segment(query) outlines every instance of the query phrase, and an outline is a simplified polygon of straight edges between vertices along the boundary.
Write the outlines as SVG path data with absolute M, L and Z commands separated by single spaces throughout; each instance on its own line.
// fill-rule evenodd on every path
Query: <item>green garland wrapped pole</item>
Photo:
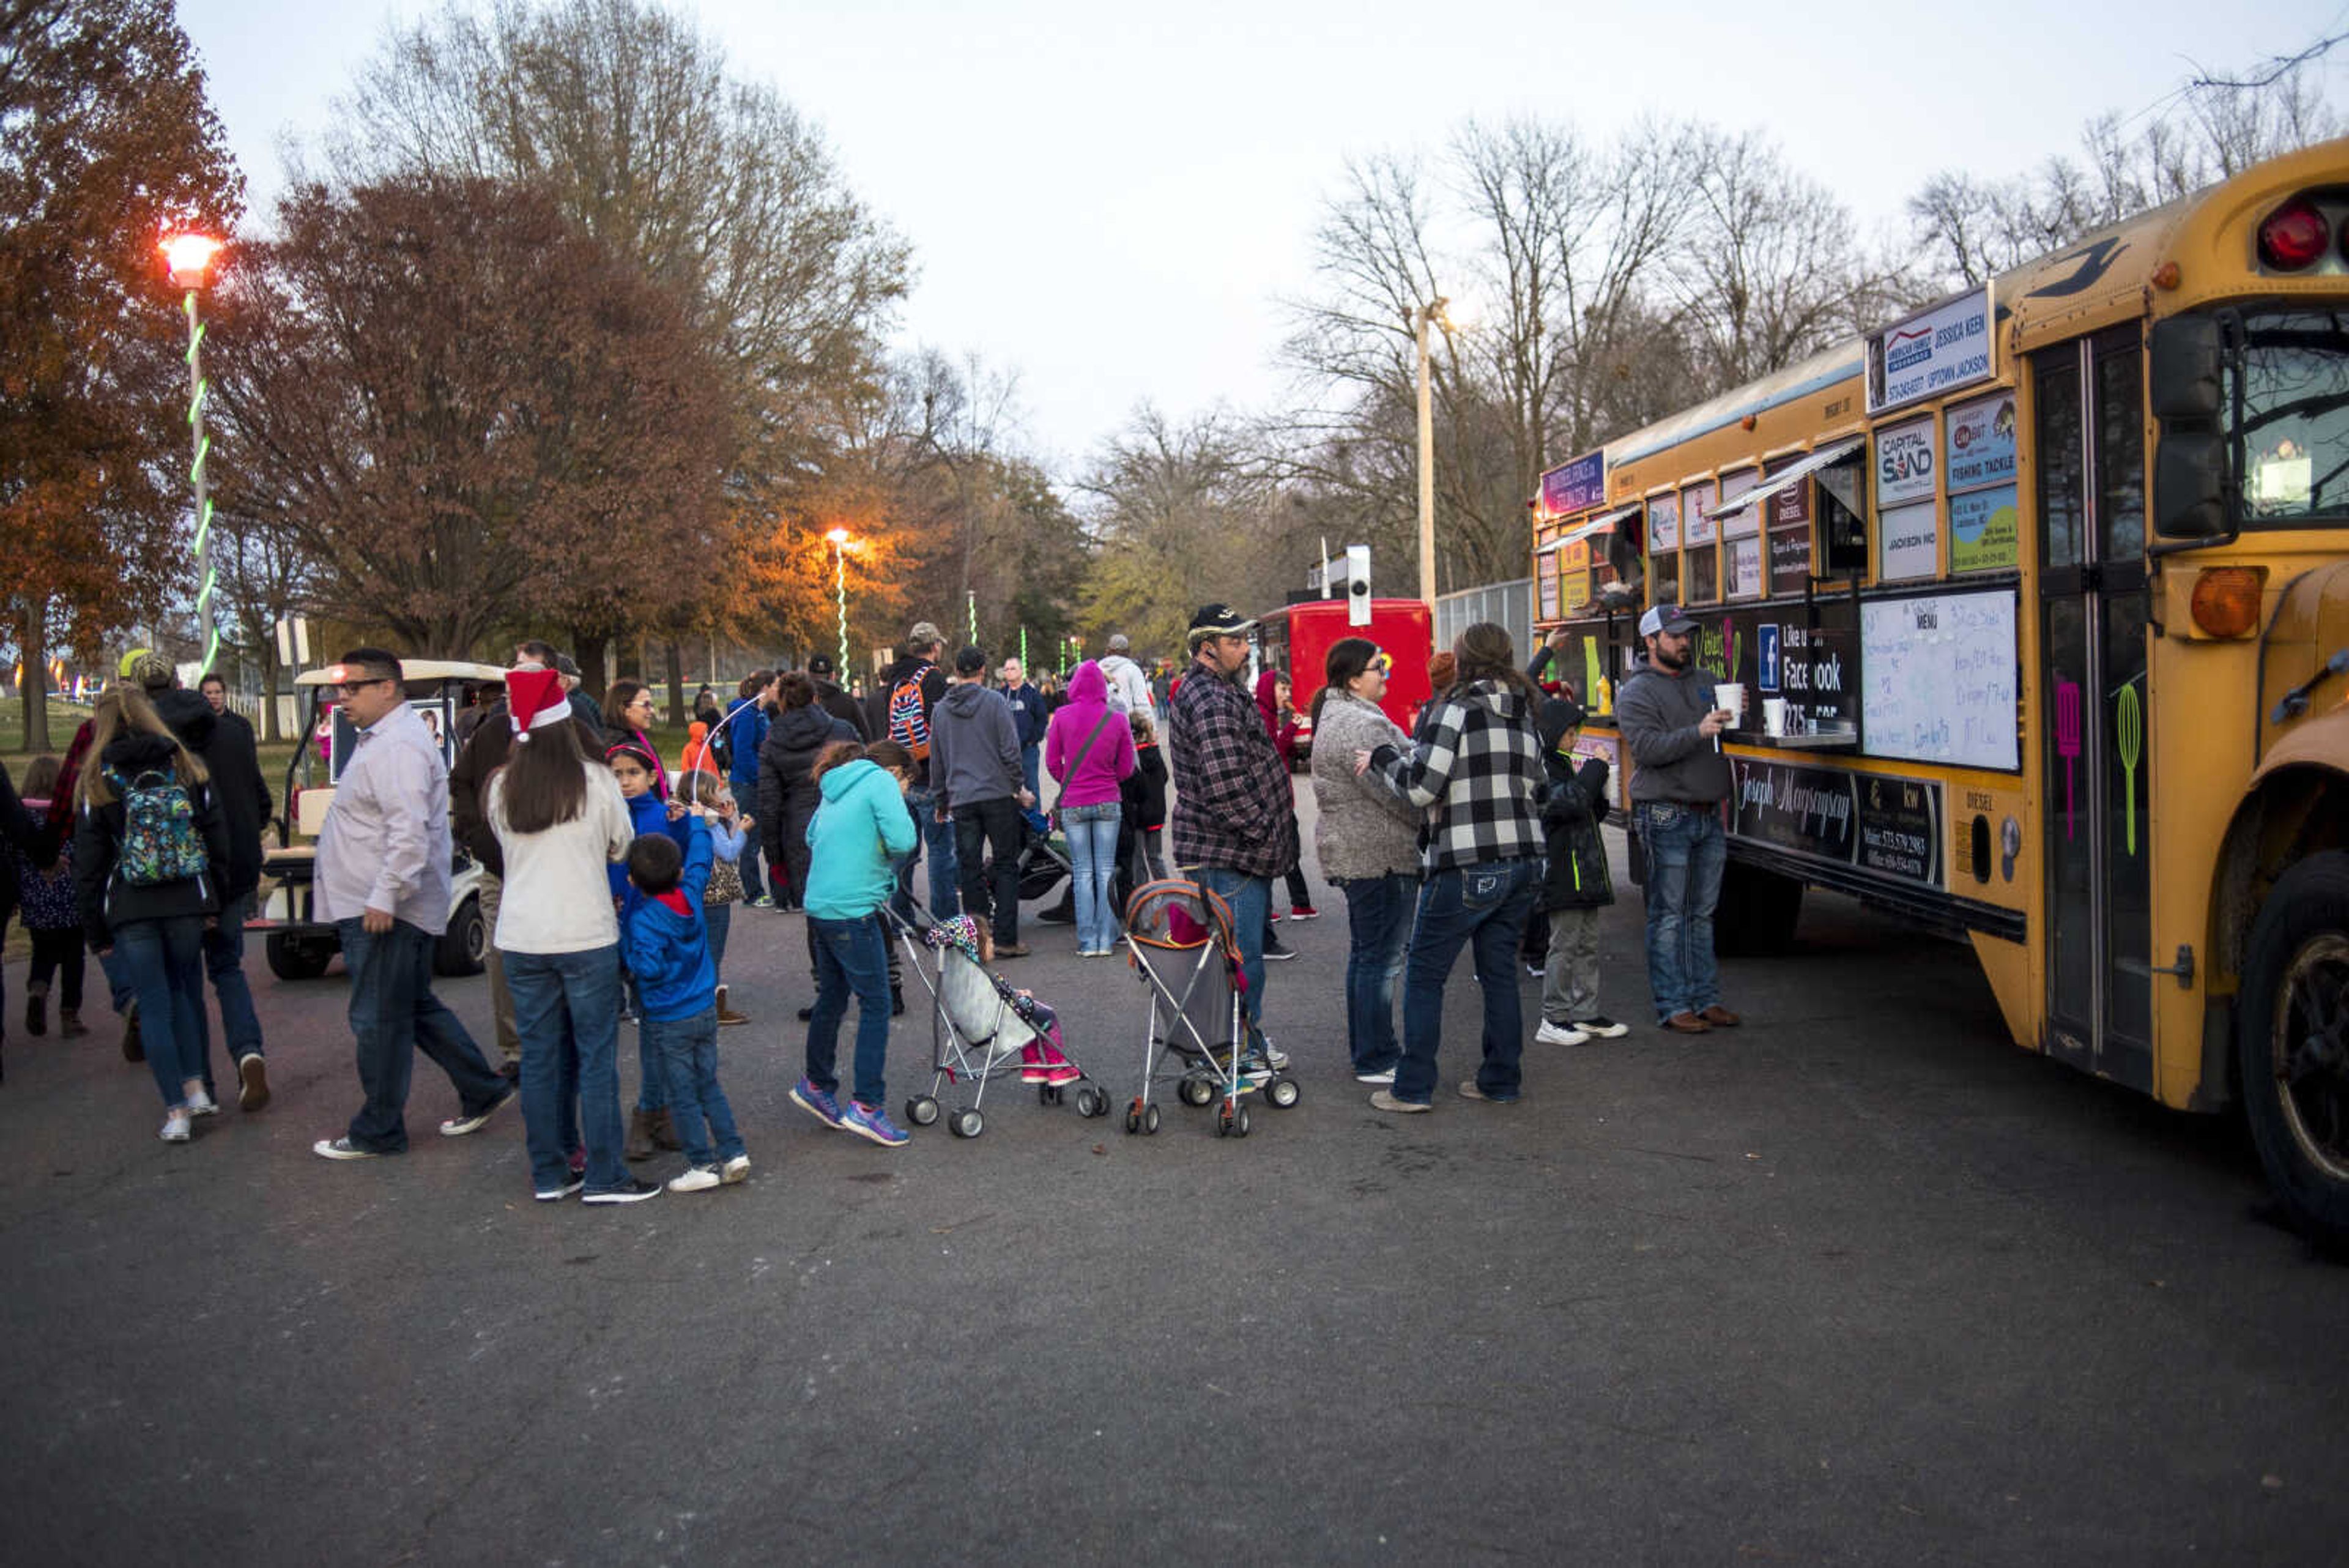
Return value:
M 203 421 L 209 388 L 201 368 L 201 347 L 205 329 L 201 318 L 199 297 L 222 242 L 193 232 L 167 234 L 158 246 L 166 258 L 171 283 L 184 292 L 183 306 L 191 332 L 186 357 L 190 373 L 189 421 L 191 430 L 192 458 L 191 474 L 194 501 L 197 588 L 196 600 L 201 647 L 200 673 L 211 673 L 216 666 L 220 639 L 215 617 L 216 576 L 210 561 L 210 533 L 212 518 L 206 468 L 210 442 Z
M 835 584 L 838 634 L 838 661 L 834 677 L 845 685 L 849 678 L 849 648 L 845 612 L 844 573 L 844 548 L 851 536 L 843 527 L 833 527 L 824 536 L 832 544 L 835 559 Z

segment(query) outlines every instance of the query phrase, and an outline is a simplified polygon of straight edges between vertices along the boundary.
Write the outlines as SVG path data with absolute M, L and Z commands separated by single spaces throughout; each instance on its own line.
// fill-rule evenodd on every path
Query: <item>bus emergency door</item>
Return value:
M 2149 607 L 2145 551 L 2145 420 L 2139 329 L 2134 325 L 2039 352 L 2031 358 L 2037 469 L 2041 820 L 2044 854 L 2046 1011 L 2042 1046 L 2076 1066 L 2146 1092 L 2152 1090 L 2149 728 L 2156 719 L 2147 686 Z

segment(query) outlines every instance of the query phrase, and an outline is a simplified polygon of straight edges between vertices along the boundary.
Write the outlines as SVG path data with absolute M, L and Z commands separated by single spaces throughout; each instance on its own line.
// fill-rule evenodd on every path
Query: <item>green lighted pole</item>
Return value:
M 968 642 L 975 647 L 978 642 L 978 634 L 976 615 L 976 598 L 975 590 L 967 590 L 967 609 L 968 634 Z
M 216 575 L 210 563 L 210 533 L 212 518 L 206 468 L 210 442 L 203 421 L 209 389 L 201 369 L 201 346 L 205 330 L 200 316 L 199 295 L 222 243 L 194 233 L 167 235 L 159 247 L 166 256 L 172 284 L 184 291 L 184 310 L 189 325 L 189 345 L 185 357 L 190 373 L 189 421 L 191 430 L 192 458 L 191 474 L 194 498 L 199 639 L 202 646 L 200 670 L 207 674 L 214 669 L 220 642 L 215 616 Z
M 838 633 L 839 660 L 835 674 L 844 685 L 849 675 L 849 650 L 845 610 L 844 576 L 844 546 L 850 537 L 845 528 L 834 527 L 824 536 L 833 545 L 835 559 L 835 580 Z

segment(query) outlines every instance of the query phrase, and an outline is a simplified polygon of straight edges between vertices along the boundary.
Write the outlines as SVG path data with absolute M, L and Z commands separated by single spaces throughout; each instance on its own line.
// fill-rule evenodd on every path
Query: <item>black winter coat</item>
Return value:
M 274 799 L 259 764 L 256 743 L 249 722 L 234 712 L 215 713 L 200 692 L 174 689 L 153 693 L 157 712 L 188 749 L 204 763 L 227 835 L 229 853 L 222 870 L 221 894 L 223 903 L 250 894 L 257 888 L 263 856 L 262 832 L 274 809 Z
M 857 741 L 856 731 L 816 704 L 783 711 L 771 725 L 760 753 L 757 811 L 764 852 L 773 864 L 784 865 L 784 845 L 803 830 L 821 801 L 820 787 L 812 777 L 813 763 L 824 747 L 837 741 Z
M 50 864 L 55 858 L 54 840 L 43 822 L 24 806 L 5 765 L 0 765 L 0 926 L 15 911 L 20 896 L 15 857 L 5 853 L 10 845 L 21 851 L 26 861 L 37 867 Z
M 1598 908 L 1615 902 L 1605 845 L 1598 828 L 1609 809 L 1605 792 L 1609 772 L 1606 762 L 1593 757 L 1573 771 L 1569 759 L 1546 749 L 1544 761 L 1549 782 L 1541 812 L 1546 838 L 1547 867 L 1543 903 L 1549 909 Z
M 143 888 L 119 881 L 116 875 L 125 826 L 125 808 L 119 797 L 102 806 L 83 805 L 77 819 L 74 874 L 86 940 L 94 951 L 113 946 L 112 928 L 127 921 L 216 914 L 230 852 L 228 836 L 215 791 L 199 784 L 188 788 L 198 830 L 205 841 L 211 867 L 204 875 Z M 170 739 L 139 732 L 119 736 L 107 746 L 97 763 L 128 781 L 146 772 L 171 770 L 178 750 Z
M 1145 831 L 1164 826 L 1169 774 L 1161 747 L 1154 743 L 1136 747 L 1136 768 L 1120 783 L 1122 819 L 1125 826 Z

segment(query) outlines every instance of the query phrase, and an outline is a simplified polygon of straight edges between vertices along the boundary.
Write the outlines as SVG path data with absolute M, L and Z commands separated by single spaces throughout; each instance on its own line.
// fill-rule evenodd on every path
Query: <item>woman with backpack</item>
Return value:
M 170 731 L 138 686 L 127 683 L 102 698 L 93 717 L 92 764 L 85 766 L 76 784 L 75 877 L 84 932 L 90 950 L 102 957 L 118 949 L 137 1000 L 144 1051 L 168 1113 L 160 1135 L 164 1141 L 187 1142 L 192 1116 L 215 1115 L 218 1107 L 205 1090 L 202 933 L 218 913 L 222 870 L 231 858 L 228 835 L 203 765 Z

